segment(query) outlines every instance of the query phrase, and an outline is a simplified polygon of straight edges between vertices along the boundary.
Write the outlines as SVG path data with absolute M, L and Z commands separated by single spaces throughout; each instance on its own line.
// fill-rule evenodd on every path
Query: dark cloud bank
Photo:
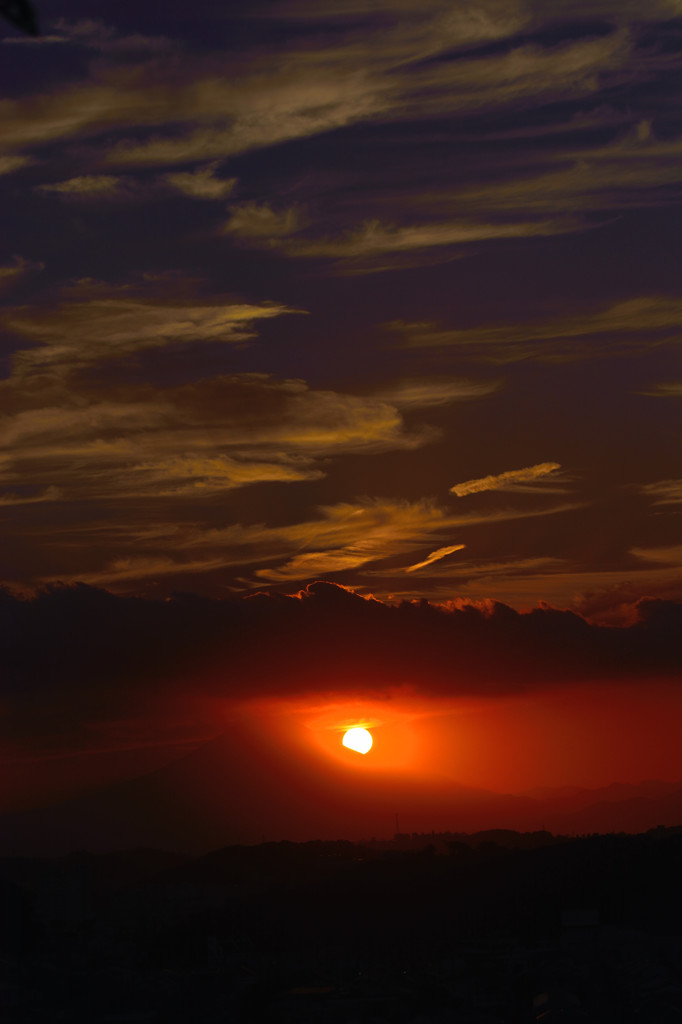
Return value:
M 424 601 L 391 605 L 360 597 L 334 584 L 317 581 L 295 596 L 260 593 L 245 599 L 217 600 L 184 593 L 162 601 L 116 595 L 84 585 L 52 587 L 28 599 L 4 591 L 0 597 L 0 629 L 7 701 L 16 707 L 29 706 L 37 714 L 43 701 L 87 715 L 89 707 L 136 704 L 153 694 L 242 698 L 324 692 L 377 692 L 406 684 L 427 695 L 448 696 L 503 693 L 590 680 L 647 680 L 679 674 L 682 603 L 644 598 L 633 607 L 633 624 L 621 628 L 592 624 L 574 613 L 545 606 L 521 614 L 503 603 L 434 605 Z

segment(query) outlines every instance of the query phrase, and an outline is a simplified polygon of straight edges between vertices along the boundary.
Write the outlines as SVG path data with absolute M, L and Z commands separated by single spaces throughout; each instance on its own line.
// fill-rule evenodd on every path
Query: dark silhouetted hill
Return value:
M 0 891 L 6 910 L 0 921 L 0 1001 L 6 1024 L 53 1020 L 195 1024 L 372 1020 L 416 1022 L 524 1022 L 541 1019 L 597 1020 L 610 1024 L 679 1020 L 682 1007 L 682 888 L 679 884 L 682 830 L 660 828 L 643 835 L 596 835 L 581 839 L 495 829 L 442 844 L 439 837 L 410 837 L 411 848 L 401 849 L 401 841 L 276 843 L 222 848 L 200 857 L 180 858 L 153 849 L 55 858 L 0 858 Z

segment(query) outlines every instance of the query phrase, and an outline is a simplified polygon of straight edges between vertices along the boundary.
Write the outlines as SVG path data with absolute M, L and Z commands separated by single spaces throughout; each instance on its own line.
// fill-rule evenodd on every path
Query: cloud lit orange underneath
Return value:
M 342 741 L 344 746 L 365 755 L 371 749 L 373 742 L 371 734 L 366 728 L 359 727 L 349 729 L 345 734 Z

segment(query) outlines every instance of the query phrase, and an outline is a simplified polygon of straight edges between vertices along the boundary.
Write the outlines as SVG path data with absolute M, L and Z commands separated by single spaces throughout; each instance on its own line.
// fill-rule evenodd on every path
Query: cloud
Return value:
M 34 495 L 0 494 L 0 507 L 7 507 L 21 505 L 49 502 L 53 502 L 61 499 L 63 493 L 56 487 L 52 486 L 47 488 L 41 493 Z
M 42 577 L 44 583 L 54 579 L 109 586 L 162 577 L 190 575 L 250 567 L 254 579 L 242 579 L 239 589 L 252 589 L 264 581 L 278 584 L 306 581 L 321 576 L 385 562 L 382 568 L 363 569 L 364 574 L 392 578 L 405 572 L 404 566 L 394 566 L 394 560 L 415 557 L 425 545 L 457 530 L 515 520 L 558 514 L 575 509 L 576 505 L 555 506 L 531 512 L 508 509 L 456 515 L 426 499 L 415 502 L 370 498 L 320 507 L 317 518 L 308 518 L 291 524 L 237 523 L 210 529 L 179 523 L 155 530 L 132 528 L 127 533 L 119 526 L 118 545 L 136 553 L 117 556 L 102 567 Z M 92 539 L 87 540 L 87 528 L 82 528 L 79 535 L 92 547 Z M 158 494 L 158 485 L 149 492 Z M 427 574 L 438 573 L 438 566 Z M 425 575 L 415 567 L 417 575 Z
M 215 162 L 205 166 L 196 168 L 195 171 L 167 174 L 164 180 L 175 189 L 193 198 L 204 200 L 215 200 L 224 198 L 232 192 L 237 183 L 237 178 L 220 179 L 215 175 L 219 164 Z
M 517 587 L 523 584 L 523 580 L 540 572 L 561 572 L 565 565 L 564 560 L 553 557 L 533 557 L 500 561 L 476 561 L 464 559 L 440 565 L 440 560 L 428 559 L 408 570 L 420 578 L 429 579 L 445 578 L 450 581 L 450 595 L 454 587 L 458 594 L 467 595 L 469 581 L 480 591 L 488 592 L 497 587 L 499 580 L 511 579 Z M 418 599 L 417 595 L 399 593 L 396 597 Z M 439 600 L 434 593 L 432 599 Z
M 477 146 L 479 165 L 470 169 L 477 182 L 473 187 L 438 186 L 439 172 L 432 168 L 432 182 L 426 193 L 407 183 L 397 187 L 391 182 L 392 169 L 376 196 L 370 188 L 364 197 L 362 186 L 356 187 L 357 207 L 379 206 L 392 212 L 394 221 L 375 218 L 333 237 L 302 231 L 295 207 L 276 215 L 268 204 L 252 204 L 242 233 L 252 241 L 276 248 L 279 236 L 281 253 L 293 258 L 337 260 L 339 273 L 370 273 L 454 258 L 451 248 L 485 241 L 552 236 L 599 228 L 602 222 L 584 215 L 600 211 L 676 203 L 679 161 L 682 154 L 681 140 L 657 141 L 652 134 L 650 121 L 644 119 L 630 126 L 626 137 L 576 150 L 553 146 L 527 156 L 529 168 L 517 167 L 524 159 L 515 153 L 505 178 L 499 178 L 499 152 L 495 149 L 494 162 Z M 551 135 L 556 126 L 544 124 L 542 134 Z M 241 233 L 238 218 L 228 229 Z M 548 165 L 538 175 L 538 162 Z M 575 122 L 572 130 L 577 133 L 581 125 Z M 461 218 L 461 210 L 467 210 L 467 220 Z M 482 187 L 477 181 L 493 179 Z
M 538 604 L 549 603 L 579 611 L 575 597 L 582 592 L 580 588 L 591 585 L 577 572 L 571 572 L 571 564 L 566 559 L 550 556 L 540 556 L 520 558 L 509 557 L 501 560 L 459 556 L 455 559 L 441 559 L 415 568 L 405 576 L 372 568 L 364 570 L 361 575 L 369 578 L 372 594 L 379 599 L 395 602 L 400 600 L 442 602 L 448 605 L 457 601 L 490 602 L 493 594 L 496 600 L 505 602 L 518 609 L 528 609 Z M 621 583 L 624 575 L 615 573 L 608 577 L 611 583 L 617 577 Z M 676 599 L 678 593 L 668 595 Z
M 452 486 L 449 491 L 460 497 L 485 491 L 506 490 L 533 490 L 533 488 L 516 486 L 536 482 L 554 473 L 561 468 L 560 464 L 552 462 L 546 462 L 522 469 L 503 472 L 499 474 L 471 480 Z
M 603 337 L 616 336 L 618 349 L 628 351 L 675 339 L 682 325 L 682 299 L 675 297 L 642 296 L 616 303 L 592 313 L 513 324 L 493 324 L 474 328 L 448 329 L 431 322 L 415 323 L 395 321 L 385 326 L 401 338 L 403 346 L 409 348 L 453 348 L 474 358 L 501 364 L 528 359 L 569 361 L 593 354 L 603 355 L 603 347 L 594 345 L 596 340 Z M 662 385 L 666 393 L 675 393 L 675 385 Z
M 44 269 L 44 263 L 30 260 L 18 255 L 14 255 L 9 263 L 0 265 L 0 289 L 10 286 L 18 280 L 28 274 L 34 272 L 38 272 Z
M 2 45 L 37 46 L 48 46 L 63 43 L 67 41 L 65 36 L 54 34 L 42 34 L 35 36 L 24 35 L 20 36 L 8 36 L 1 39 L 0 42 Z
M 121 178 L 109 175 L 83 175 L 60 182 L 37 186 L 40 191 L 56 193 L 60 195 L 93 198 L 107 197 L 119 194 L 121 185 Z
M 439 116 L 447 112 L 482 111 L 532 103 L 547 103 L 570 94 L 574 100 L 577 96 L 594 94 L 598 86 L 595 76 L 600 74 L 604 81 L 624 73 L 629 77 L 632 73 L 633 42 L 628 29 L 618 29 L 606 35 L 562 41 L 550 46 L 532 42 L 513 45 L 501 54 L 464 54 L 461 60 L 435 60 L 418 67 L 409 79 L 414 95 L 413 103 L 407 110 L 415 116 Z
M 288 240 L 284 245 L 285 254 L 298 258 L 331 258 L 360 264 L 364 261 L 369 261 L 368 271 L 373 270 L 372 260 L 379 257 L 435 248 L 463 245 L 486 241 L 528 237 L 543 237 L 575 231 L 578 227 L 574 221 L 545 220 L 520 223 L 480 223 L 464 221 L 434 222 L 401 227 L 383 224 L 378 221 L 367 222 L 358 230 L 336 239 L 315 239 L 297 238 Z M 390 264 L 381 269 L 392 269 Z
M 566 306 L 577 294 L 564 275 L 553 276 L 526 325 L 495 304 L 507 297 L 516 311 L 527 301 L 501 273 L 502 256 L 523 249 L 531 263 L 554 248 L 542 226 L 574 230 L 606 220 L 580 216 L 628 199 L 653 202 L 671 194 L 680 160 L 669 97 L 661 93 L 673 56 L 667 25 L 654 32 L 642 27 L 664 8 L 647 2 L 545 6 L 538 3 L 386 3 L 300 9 L 269 28 L 277 44 L 265 53 L 251 28 L 228 56 L 201 46 L 198 36 L 182 57 L 109 45 L 85 71 L 90 52 L 50 53 L 50 63 L 71 53 L 67 84 L 48 89 L 20 74 L 2 107 L 8 124 L 2 143 L 42 156 L 25 181 L 45 180 L 61 197 L 88 195 L 87 182 L 147 179 L 162 199 L 148 212 L 161 229 L 125 258 L 167 260 L 179 250 L 195 264 L 210 239 L 212 274 L 243 294 L 252 314 L 241 321 L 231 315 L 241 299 L 153 286 L 52 301 L 31 295 L 32 306 L 4 313 L 20 345 L 10 386 L 1 385 L 2 425 L 11 450 L 11 493 L 42 493 L 52 480 L 81 508 L 63 513 L 73 529 L 112 519 L 107 540 L 87 559 L 80 539 L 69 540 L 82 555 L 70 568 L 92 571 L 134 556 L 189 565 L 190 548 L 113 541 L 118 523 L 140 527 L 140 518 L 196 520 L 196 535 L 228 518 L 250 526 L 316 522 L 313 502 L 330 507 L 363 494 L 440 493 L 457 462 L 456 438 L 478 435 L 474 411 L 462 410 L 452 436 L 422 455 L 376 458 L 372 468 L 347 456 L 416 451 L 439 436 L 430 423 L 456 425 L 445 405 L 492 393 L 498 383 L 412 379 L 446 364 L 450 373 L 463 373 L 466 360 L 568 359 L 665 344 L 680 334 L 680 307 L 671 296 L 645 294 L 628 304 Z M 465 285 L 476 268 L 454 267 L 460 311 L 450 322 L 442 312 L 448 290 L 424 273 L 425 291 L 360 287 L 349 315 L 356 327 L 376 300 L 396 306 L 383 315 L 428 322 L 395 326 L 394 339 L 420 351 L 397 352 L 390 373 L 406 373 L 403 382 L 341 385 L 249 378 L 240 369 L 284 367 L 303 375 L 314 347 L 362 344 L 356 330 L 341 341 L 342 323 L 316 343 L 310 318 L 297 338 L 297 320 L 278 321 L 294 278 L 329 311 L 314 282 L 320 267 L 284 266 L 269 257 L 262 266 L 277 270 L 276 310 L 250 354 L 237 350 L 258 331 L 268 287 L 255 254 L 235 251 L 244 243 L 292 258 L 335 262 L 338 273 L 366 273 L 480 253 L 487 241 L 500 271 L 489 297 L 487 323 L 468 329 L 476 297 Z M 249 572 L 264 568 L 289 573 L 346 565 L 366 556 L 351 536 L 301 549 L 293 538 L 249 548 Z M 446 527 L 387 557 L 404 567 L 460 538 Z M 58 217 L 86 231 L 71 258 L 83 261 L 99 229 L 71 207 Z M 545 454 L 531 450 L 464 467 L 465 474 L 519 465 Z M 219 152 L 243 153 L 289 140 L 311 140 L 229 166 Z M 219 382 L 195 381 L 195 399 L 175 387 L 191 365 L 192 378 L 215 371 Z M 230 565 L 237 554 L 204 548 L 198 563 Z M 90 22 L 78 32 L 91 51 L 105 36 Z M 47 551 L 41 573 L 58 572 L 59 540 Z M 105 246 L 88 272 L 114 265 L 119 257 Z M 115 162 L 138 150 L 131 175 L 120 180 Z M 155 157 L 177 163 L 176 174 L 146 170 Z M 497 144 L 505 132 L 526 132 L 523 143 Z M 643 480 L 675 475 L 662 461 Z M 216 151 L 180 165 L 194 146 Z M 580 246 L 575 238 L 559 247 L 566 258 Z M 127 219 L 115 232 L 119 241 L 135 228 Z M 441 483 L 433 489 L 422 482 L 437 469 Z M 422 567 L 444 572 L 454 557 Z M 178 232 L 164 218 L 179 208 Z M 664 377 L 662 370 L 641 375 L 642 383 Z M 363 365 L 380 370 L 368 348 Z M 494 503 L 499 485 L 479 501 Z M 240 173 L 239 196 L 228 173 Z M 551 486 L 553 474 L 528 486 Z M 480 565 L 486 554 L 469 542 Z M 294 491 L 308 506 L 293 508 Z M 214 237 L 229 216 L 227 235 Z M 308 245 L 328 250 L 304 256 Z M 358 565 L 373 571 L 378 558 Z M 267 16 L 255 3 L 252 18 Z
M 485 397 L 497 385 L 453 378 L 407 378 L 373 395 L 311 388 L 303 381 L 254 373 L 222 374 L 181 385 L 150 383 L 137 357 L 153 350 L 220 342 L 240 345 L 254 336 L 258 322 L 295 311 L 281 305 L 201 301 L 193 294 L 201 285 L 172 277 L 147 282 L 143 291 L 136 285 L 114 288 L 86 280 L 61 291 L 61 302 L 4 310 L 4 326 L 29 345 L 14 352 L 11 376 L 1 383 L 0 449 L 3 457 L 3 479 L 12 494 L 45 493 L 46 486 L 58 488 L 69 509 L 67 520 L 79 523 L 74 544 L 85 551 L 87 530 L 96 523 L 103 502 L 162 502 L 171 510 L 247 487 L 321 480 L 327 473 L 329 458 L 415 450 L 437 438 L 439 432 L 427 424 L 407 425 L 402 411 Z M 126 564 L 110 570 L 82 566 L 78 573 L 104 573 L 107 580 L 160 564 L 158 550 L 141 557 L 127 549 L 136 541 L 127 537 L 122 550 L 112 551 L 117 532 L 113 524 L 97 538 L 97 550 Z M 231 549 L 226 557 L 219 548 L 201 563 L 244 564 Z M 273 555 L 284 562 L 297 555 L 290 542 L 276 544 Z M 29 263 L 18 259 L 5 270 L 9 277 L 23 272 Z M 247 548 L 257 567 L 263 549 Z M 127 368 L 134 357 L 137 372 L 131 378 Z M 181 563 L 168 571 L 185 572 Z
M 226 566 L 224 556 L 219 555 L 198 559 L 181 561 L 166 555 L 136 556 L 132 555 L 115 558 L 104 569 L 73 574 L 61 574 L 58 581 L 46 579 L 40 582 L 67 584 L 105 586 L 114 586 L 147 579 L 156 580 L 165 576 L 181 577 L 183 575 L 193 575 L 220 570 Z
M 331 573 L 357 568 L 372 560 L 372 555 L 364 551 L 339 549 L 320 552 L 310 552 L 295 556 L 288 562 L 279 567 L 270 569 L 257 569 L 256 574 L 258 578 L 273 582 L 283 582 L 304 580 Z
M 58 19 L 53 27 L 70 42 L 109 54 L 118 53 L 125 54 L 150 53 L 159 53 L 177 47 L 177 43 L 164 36 L 148 36 L 137 33 L 126 35 L 120 32 L 114 27 L 95 19 L 83 19 L 73 22 L 63 19 Z
M 73 22 L 63 19 L 58 19 L 51 24 L 52 32 L 34 36 L 16 36 L 3 38 L 2 43 L 39 46 L 62 45 L 74 45 L 109 54 L 119 54 L 158 52 L 166 50 L 173 46 L 171 40 L 165 37 L 152 37 L 139 34 L 123 35 L 115 28 L 95 19 L 83 19 Z
M 678 195 L 679 177 L 677 171 L 682 153 L 682 139 L 656 141 L 651 134 L 650 121 L 639 121 L 624 139 L 618 139 L 605 145 L 587 146 L 581 150 L 560 150 L 552 153 L 546 158 L 551 167 L 539 174 L 533 172 L 483 185 L 465 188 L 440 195 L 441 208 L 464 206 L 490 216 L 494 214 L 519 217 L 556 215 L 562 212 L 571 213 L 667 205 Z
M 205 342 L 242 343 L 254 337 L 253 325 L 256 321 L 275 317 L 296 311 L 277 304 L 218 303 L 208 304 L 175 302 L 170 298 L 154 300 L 128 296 L 105 298 L 89 297 L 87 293 L 78 301 L 67 301 L 57 306 L 34 312 L 21 308 L 7 311 L 3 318 L 6 328 L 37 343 L 36 347 L 20 350 L 14 358 L 14 376 L 23 378 L 39 374 L 65 374 L 86 366 L 112 360 L 119 360 L 141 350 Z
M 484 0 L 475 7 L 459 7 L 437 0 L 426 0 L 417 7 L 411 0 L 373 0 L 371 14 L 388 16 L 381 24 L 387 47 L 393 53 L 413 47 L 421 56 L 454 45 L 463 45 L 503 38 L 518 31 L 529 19 L 526 5 L 506 0 Z M 342 0 L 326 0 L 312 8 L 303 0 L 278 0 L 258 8 L 258 16 L 284 20 L 303 21 L 311 24 L 330 21 L 354 24 L 369 13 L 367 3 Z M 380 40 L 379 31 L 370 29 L 370 47 Z
M 298 231 L 301 225 L 300 213 L 296 206 L 277 211 L 266 203 L 246 202 L 233 207 L 229 219 L 222 228 L 223 232 L 241 239 L 264 242 L 285 237 Z
M 7 411 L 0 422 L 0 449 L 6 454 L 5 479 L 39 486 L 48 471 L 52 481 L 72 497 L 88 498 L 82 513 L 92 515 L 92 502 L 147 497 L 168 501 L 203 496 L 262 483 L 288 483 L 318 479 L 326 472 L 324 460 L 344 454 L 366 455 L 419 448 L 438 435 L 428 427 L 407 428 L 398 406 L 376 397 L 313 389 L 300 380 L 280 380 L 260 373 L 216 377 L 174 387 L 161 388 L 143 384 L 126 386 L 119 395 L 89 381 L 87 386 L 37 374 L 40 367 L 32 364 L 32 374 L 22 374 L 4 385 Z
M 247 74 L 239 81 L 222 78 L 195 80 L 185 89 L 176 90 L 174 111 L 169 104 L 153 120 L 140 109 L 137 120 L 141 123 L 199 125 L 171 135 L 154 135 L 142 142 L 123 139 L 110 148 L 106 161 L 115 166 L 155 166 L 225 158 L 337 129 L 372 116 L 381 110 L 383 103 L 375 87 L 357 70 L 325 69 L 323 57 L 311 67 L 307 59 L 296 65 L 297 54 L 292 54 L 279 73 L 263 68 L 262 72 Z M 107 98 L 103 92 L 103 105 Z
M 654 498 L 654 505 L 659 505 L 678 504 L 682 503 L 682 479 L 672 479 L 659 481 L 642 486 L 641 492 L 646 495 Z
M 661 546 L 644 548 L 642 547 L 633 547 L 630 552 L 637 558 L 643 561 L 657 563 L 661 563 L 667 566 L 682 568 L 682 544 L 677 545 Z
M 662 397 L 666 398 L 673 397 L 682 397 L 682 382 L 668 382 L 658 384 L 649 390 L 640 393 L 652 397 Z
M 532 4 L 489 2 L 470 7 L 432 2 L 420 6 L 382 4 L 380 10 L 292 13 L 283 5 L 276 60 L 268 49 L 249 44 L 226 65 L 223 55 L 209 49 L 178 57 L 182 44 L 119 32 L 93 19 L 58 24 L 59 37 L 102 54 L 79 79 L 52 91 L 29 93 L 4 101 L 3 160 L 24 161 L 56 144 L 67 157 L 71 146 L 91 173 L 35 186 L 66 201 L 145 194 L 145 169 L 179 167 L 177 172 L 158 176 L 163 188 L 209 203 L 234 195 L 235 178 L 218 178 L 217 163 L 241 154 L 318 136 L 355 154 L 365 125 L 410 134 L 411 159 L 385 163 L 380 174 L 361 158 L 344 165 L 358 167 L 352 189 L 326 184 L 324 174 L 311 173 L 313 194 L 290 181 L 282 188 L 282 169 L 273 161 L 256 198 L 231 205 L 224 223 L 214 225 L 229 244 L 280 253 L 282 259 L 328 261 L 327 273 L 343 276 L 375 274 L 455 260 L 481 247 L 541 239 L 599 227 L 591 212 L 653 201 L 667 202 L 676 186 L 680 146 L 670 137 L 658 139 L 649 110 L 633 111 L 627 138 L 583 142 L 579 122 L 610 106 L 599 125 L 614 124 L 614 92 L 665 73 L 672 60 L 663 47 L 639 45 L 641 23 L 661 18 L 660 9 L 607 11 L 613 31 L 590 28 L 599 15 L 587 13 L 570 38 L 560 42 L 555 15 Z M 509 122 L 509 112 L 524 112 L 541 139 L 535 147 L 501 157 L 499 147 L 459 147 L 465 159 L 435 161 L 429 138 L 448 124 L 446 148 L 468 133 L 479 139 L 486 123 L 491 137 Z M 543 145 L 560 122 L 576 117 L 574 129 L 560 145 Z M 505 352 L 487 353 L 491 361 L 509 362 L 513 346 L 504 343 Z M 575 10 L 563 9 L 566 24 L 575 24 Z M 117 176 L 118 168 L 132 169 L 124 180 Z M 252 15 L 270 18 L 275 8 Z M 620 108 L 617 123 L 628 119 Z
M 417 6 L 410 0 L 372 0 L 371 14 L 389 16 L 380 22 L 382 29 L 386 24 L 397 38 L 427 40 L 432 38 L 439 49 L 439 36 L 445 36 L 449 44 L 479 42 L 515 35 L 520 31 L 588 17 L 614 24 L 640 19 L 644 22 L 665 21 L 681 13 L 679 0 L 557 0 L 550 9 L 540 0 L 520 3 L 508 0 L 485 0 L 473 7 L 454 6 L 444 0 L 425 0 Z M 362 0 L 324 0 L 313 8 L 304 0 L 269 0 L 253 4 L 253 13 L 255 17 L 308 22 L 311 26 L 323 22 L 357 25 L 359 17 L 368 14 L 368 5 Z
M 428 595 L 431 600 L 450 600 L 454 589 L 463 599 L 484 600 L 492 594 L 517 608 L 528 608 L 546 602 L 592 616 L 598 621 L 613 624 L 634 621 L 633 608 L 644 593 L 652 598 L 679 600 L 682 595 L 679 552 L 674 547 L 662 549 L 631 549 L 623 565 L 615 568 L 593 568 L 564 559 L 548 557 L 487 562 L 471 560 L 456 561 L 448 571 L 438 572 L 439 566 L 422 570 L 418 574 L 444 578 L 442 586 L 429 585 Z M 413 595 L 403 595 L 399 589 L 396 596 L 424 597 L 424 587 Z
M 479 382 L 461 378 L 449 378 L 443 376 L 436 378 L 408 378 L 374 393 L 376 397 L 405 409 L 435 407 L 449 404 L 453 402 L 484 397 L 493 393 L 500 387 L 499 382 Z
M 30 157 L 17 155 L 15 156 L 0 156 L 0 176 L 12 173 L 34 162 Z
M 346 502 L 320 508 L 318 517 L 286 525 L 234 524 L 222 528 L 207 530 L 175 528 L 172 536 L 173 558 L 117 560 L 104 570 L 89 574 L 85 582 L 110 584 L 121 579 L 144 578 L 150 575 L 193 573 L 280 560 L 279 567 L 256 569 L 256 580 L 286 581 L 313 578 L 320 572 L 334 572 L 363 565 L 373 560 L 404 553 L 423 543 L 424 539 L 448 526 L 447 513 L 426 500 L 417 503 L 367 499 L 361 502 Z
M 643 593 L 657 599 L 680 601 L 682 594 L 680 583 L 680 561 L 674 559 L 674 550 L 657 560 L 638 559 L 630 552 L 631 560 L 623 567 L 608 569 L 593 569 L 576 565 L 575 561 L 549 556 L 494 560 L 458 558 L 448 562 L 437 562 L 406 576 L 371 568 L 361 571 L 371 584 L 371 592 L 378 598 L 391 601 L 408 600 L 450 603 L 455 593 L 461 601 L 488 602 L 491 595 L 517 609 L 526 609 L 545 604 L 570 609 L 604 625 L 631 624 L 636 618 L 635 608 Z
M 296 555 L 278 567 L 256 570 L 256 577 L 273 582 L 296 581 L 362 566 L 370 562 L 403 553 L 415 547 L 431 534 L 447 526 L 447 513 L 425 500 L 419 503 L 374 501 L 361 504 L 343 504 L 322 509 L 323 519 L 299 525 L 294 531 L 288 531 L 288 541 L 297 541 L 312 549 Z
M 343 530 L 317 532 L 314 523 L 306 523 L 299 529 L 309 551 L 302 555 L 297 555 L 278 567 L 257 570 L 256 576 L 270 582 L 305 581 L 316 575 L 324 575 L 416 553 L 430 538 L 479 525 L 560 513 L 574 509 L 575 505 L 556 506 L 533 512 L 508 509 L 457 516 L 427 500 L 414 503 L 399 503 L 376 500 L 359 505 L 346 504 L 322 510 L 334 525 L 343 524 Z M 429 565 L 445 554 L 466 546 L 462 544 L 439 549 L 421 563 L 407 570 L 389 564 L 380 569 L 364 570 L 365 574 L 389 577 L 407 571 L 416 571 Z M 289 534 L 287 539 L 294 540 L 298 534 Z
M 262 373 L 219 373 L 177 385 L 182 373 L 161 384 L 154 377 L 159 363 L 146 355 L 172 346 L 175 350 L 220 342 L 238 346 L 254 337 L 258 322 L 295 311 L 281 305 L 200 300 L 201 283 L 163 274 L 139 284 L 113 287 L 85 279 L 61 290 L 58 300 L 4 310 L 4 325 L 24 345 L 13 354 L 11 375 L 0 383 L 0 454 L 8 517 L 22 495 L 59 496 L 65 511 L 60 529 L 69 542 L 53 544 L 54 525 L 37 511 L 30 545 L 16 514 L 10 527 L 25 578 L 61 576 L 111 582 L 248 565 L 255 571 L 278 562 L 280 576 L 301 570 L 302 545 L 316 542 L 325 565 L 360 564 L 393 547 L 381 545 L 388 527 L 372 526 L 374 545 L 366 556 L 364 539 L 348 536 L 325 540 L 329 519 L 322 517 L 323 528 L 307 519 L 281 534 L 276 525 L 261 529 L 247 521 L 238 541 L 206 531 L 215 521 L 218 496 L 251 488 L 318 481 L 328 474 L 332 458 L 417 450 L 440 436 L 430 424 L 406 422 L 403 412 L 488 396 L 498 385 L 455 378 L 405 378 L 377 393 L 357 394 L 311 387 L 301 379 L 281 379 Z M 140 536 L 141 509 L 153 505 L 155 522 L 178 521 L 186 526 L 172 535 Z M 113 502 L 118 510 L 115 523 L 107 514 Z M 7 275 L 26 268 L 15 260 Z M 208 532 L 211 543 L 202 545 L 196 538 Z M 186 522 L 190 508 L 196 526 L 189 530 Z M 198 560 L 190 552 L 202 547 Z
M 277 63 L 281 69 L 273 74 L 258 55 L 251 55 L 250 74 L 243 74 L 239 94 L 218 78 L 212 83 L 213 98 L 200 109 L 204 120 L 213 120 L 213 126 L 170 136 L 157 136 L 142 142 L 119 143 L 109 159 L 126 164 L 154 164 L 232 155 L 254 149 L 325 132 L 371 119 L 421 118 L 431 116 L 440 105 L 452 111 L 504 103 L 503 85 L 514 81 L 513 95 L 545 93 L 549 83 L 556 89 L 568 88 L 577 90 L 581 63 L 593 73 L 611 56 L 615 45 L 601 41 L 577 44 L 582 57 L 576 58 L 570 45 L 557 52 L 527 51 L 524 84 L 520 85 L 520 53 L 465 61 L 463 74 L 452 60 L 428 64 L 428 59 L 477 42 L 503 38 L 518 29 L 522 20 L 506 6 L 495 2 L 480 6 L 475 14 L 431 4 L 418 11 L 412 10 L 391 26 L 368 24 L 325 40 L 321 37 L 315 50 L 295 35 Z M 220 112 L 210 111 L 219 95 L 222 100 Z M 200 87 L 195 89 L 195 101 L 206 94 Z M 226 114 L 233 120 L 225 127 Z M 182 110 L 182 99 L 175 106 Z
M 41 147 L 55 140 L 113 137 L 105 159 L 113 166 L 165 165 L 219 159 L 368 122 L 421 122 L 434 117 L 457 117 L 592 96 L 601 88 L 637 81 L 668 67 L 672 58 L 652 47 L 637 49 L 628 28 L 575 38 L 552 45 L 541 35 L 532 43 L 513 38 L 523 25 L 539 28 L 554 21 L 554 15 L 530 15 L 523 6 L 489 2 L 470 10 L 435 4 L 405 11 L 388 23 L 365 12 L 336 31 L 317 34 L 314 48 L 304 27 L 291 20 L 281 39 L 275 62 L 267 49 L 247 48 L 226 73 L 223 59 L 211 52 L 179 61 L 168 39 L 124 36 L 94 20 L 58 24 L 62 37 L 105 53 L 108 61 L 94 63 L 87 77 L 51 94 L 6 101 L 3 143 L 12 148 Z M 492 52 L 473 44 L 508 40 Z M 638 12 L 637 23 L 652 15 Z
M 465 548 L 465 544 L 456 544 L 439 548 L 428 555 L 426 559 L 407 568 L 403 571 L 410 573 L 415 572 L 428 566 L 437 561 L 439 561 L 449 555 Z
M 198 455 L 193 456 L 175 456 L 133 464 L 130 471 L 133 476 L 131 492 L 140 494 L 140 486 L 147 489 L 148 494 L 163 497 L 196 496 L 227 491 L 253 484 L 274 482 L 287 483 L 319 479 L 324 473 L 307 465 L 303 458 L 297 463 L 283 455 L 281 462 L 259 461 L 233 458 L 223 455 Z M 141 482 L 136 485 L 133 475 L 139 475 Z

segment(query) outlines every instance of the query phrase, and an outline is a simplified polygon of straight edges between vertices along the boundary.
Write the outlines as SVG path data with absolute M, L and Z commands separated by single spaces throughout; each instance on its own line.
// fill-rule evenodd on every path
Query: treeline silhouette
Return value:
M 473 1022 L 550 1020 L 663 1021 L 682 1010 L 682 887 L 679 882 L 682 827 L 654 830 L 643 835 L 597 835 L 573 838 L 502 831 L 454 838 L 447 835 L 396 836 L 394 841 L 279 843 L 229 847 L 198 859 L 150 849 L 105 855 L 78 853 L 59 859 L 4 858 L 0 862 L 3 905 L 1 943 L 6 1021 L 191 1021 L 437 1021 L 445 1018 Z

